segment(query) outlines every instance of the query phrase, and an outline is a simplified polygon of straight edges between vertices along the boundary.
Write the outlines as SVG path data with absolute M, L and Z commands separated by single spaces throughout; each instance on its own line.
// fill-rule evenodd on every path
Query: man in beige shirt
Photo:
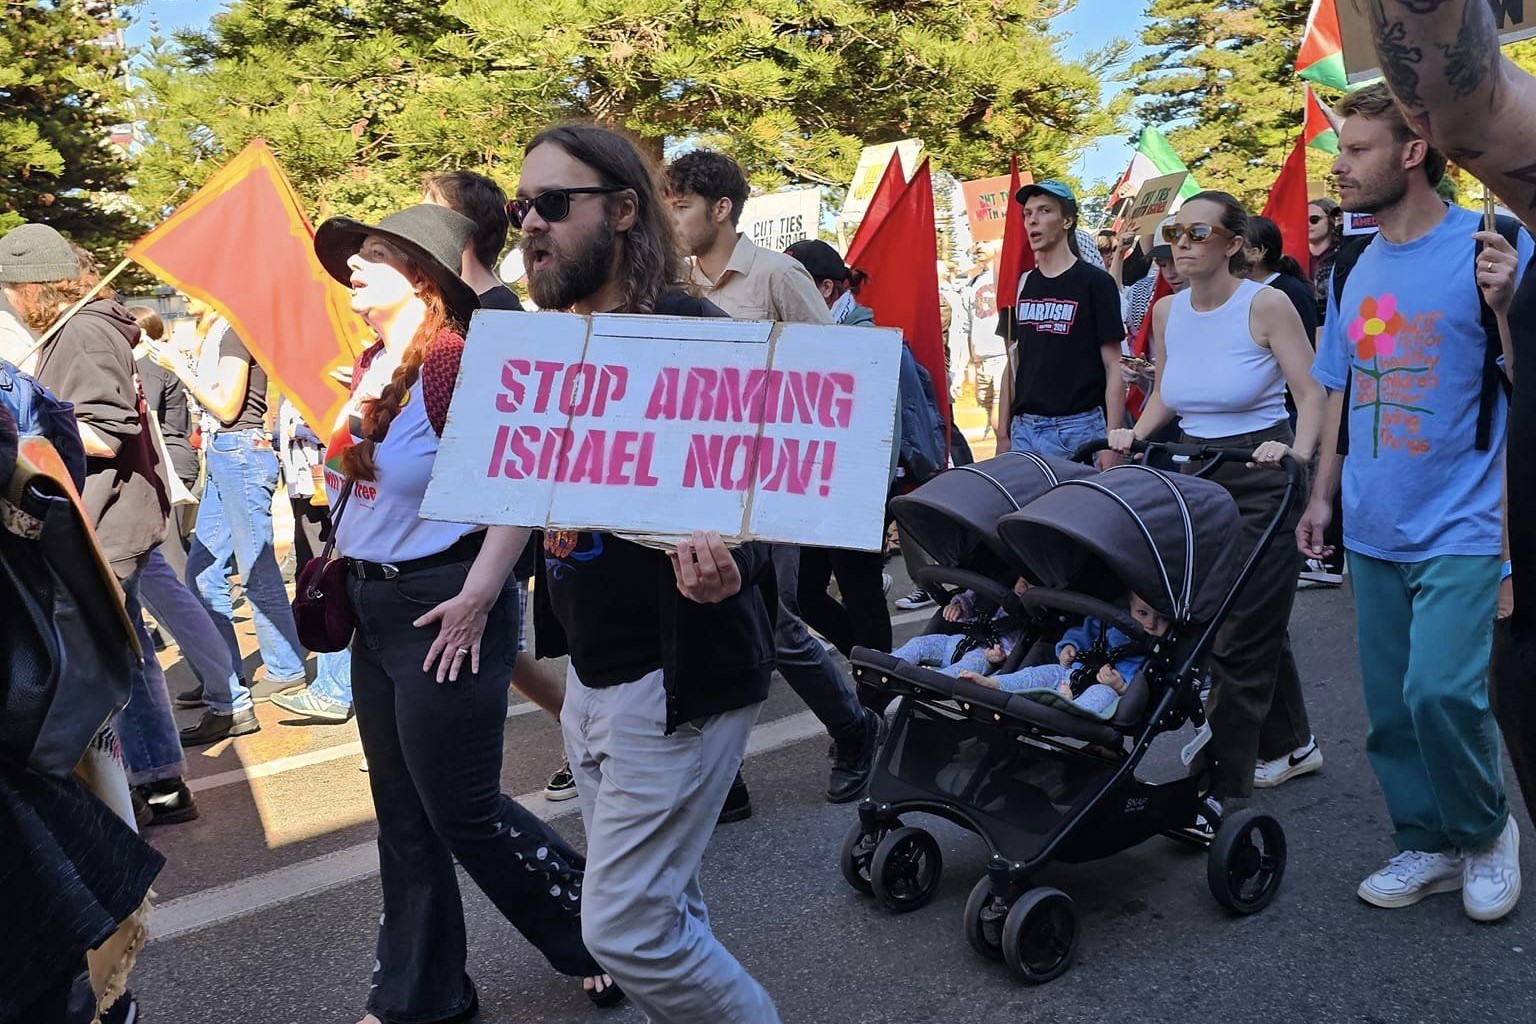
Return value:
M 748 194 L 745 176 L 735 161 L 717 152 L 695 150 L 677 159 L 667 169 L 668 199 L 681 243 L 693 257 L 692 276 L 703 295 L 734 318 L 832 324 L 829 308 L 810 274 L 799 261 L 783 253 L 763 249 L 735 230 Z M 773 557 L 780 597 L 775 633 L 777 669 L 827 729 L 837 748 L 826 799 L 839 803 L 857 799 L 867 782 L 878 740 L 881 717 L 861 707 L 851 682 L 838 670 L 820 643 L 810 634 L 800 614 L 797 594 L 800 565 L 800 549 L 792 545 L 773 545 Z M 750 798 L 739 773 L 721 815 L 721 822 L 740 820 L 750 815 Z

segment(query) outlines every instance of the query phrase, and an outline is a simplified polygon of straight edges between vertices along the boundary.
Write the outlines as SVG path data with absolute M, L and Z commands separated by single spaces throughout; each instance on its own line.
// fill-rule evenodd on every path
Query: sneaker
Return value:
M 149 809 L 150 815 L 147 826 L 155 826 L 175 824 L 197 819 L 199 813 L 190 791 L 181 778 L 140 785 L 136 790 Z
M 749 790 L 739 769 L 717 820 L 717 824 L 726 824 L 745 820 L 751 816 L 752 812 Z
M 1362 900 L 1375 906 L 1390 909 L 1408 907 L 1433 894 L 1451 892 L 1461 889 L 1463 884 L 1463 862 L 1459 856 L 1436 852 L 1404 851 L 1391 858 L 1384 867 L 1365 879 L 1356 890 Z
M 1343 572 L 1338 568 L 1329 565 L 1318 559 L 1307 559 L 1303 570 L 1300 574 L 1298 582 L 1302 588 L 1335 587 L 1341 586 L 1343 581 Z
M 560 802 L 574 798 L 578 795 L 575 780 L 568 763 L 568 759 L 563 759 L 561 765 L 550 777 L 545 789 L 545 798 L 551 801 Z
M 184 748 L 202 746 L 224 739 L 258 732 L 262 728 L 252 708 L 230 714 L 221 714 L 206 708 L 197 723 L 180 730 L 180 742 Z
M 179 708 L 196 708 L 205 706 L 204 686 L 200 683 L 191 689 L 177 694 L 174 699 L 175 706 Z
M 921 588 L 916 588 L 908 594 L 896 600 L 894 604 L 898 609 L 907 610 L 917 610 L 936 605 L 934 598 Z
M 319 721 L 337 723 L 344 723 L 350 718 L 352 711 L 350 706 L 316 693 L 308 685 L 289 689 L 272 695 L 269 701 L 275 706 L 285 711 Z
M 865 790 L 885 729 L 884 717 L 866 709 L 857 739 L 844 750 L 838 744 L 825 798 L 831 803 L 845 803 L 856 799 Z
M 304 687 L 307 683 L 307 676 L 303 673 L 291 678 L 285 679 L 271 677 L 264 666 L 256 671 L 248 688 L 251 699 L 255 703 L 267 702 L 276 694 Z
M 1180 756 L 1181 762 L 1186 766 L 1191 765 L 1195 759 L 1211 739 L 1211 728 L 1208 721 L 1201 725 L 1192 739 L 1181 749 Z
M 1253 784 L 1255 788 L 1272 788 L 1294 777 L 1317 771 L 1323 764 L 1323 758 L 1314 737 L 1309 737 L 1309 744 L 1285 756 L 1268 761 L 1262 761 L 1256 764 Z
M 882 595 L 888 595 L 893 583 L 893 579 L 891 575 L 887 573 L 882 573 Z
M 1521 875 L 1518 855 L 1519 835 L 1515 819 L 1511 816 L 1499 837 L 1491 846 L 1480 852 L 1463 854 L 1463 908 L 1468 917 L 1474 920 L 1487 922 L 1496 921 L 1509 913 L 1518 901 L 1521 890 Z

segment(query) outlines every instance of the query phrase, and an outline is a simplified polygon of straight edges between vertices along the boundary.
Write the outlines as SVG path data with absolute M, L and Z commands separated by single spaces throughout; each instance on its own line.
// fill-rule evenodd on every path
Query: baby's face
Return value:
M 1014 593 L 1019 596 L 1023 596 L 1026 591 L 1030 588 L 1030 584 L 1023 578 L 1019 576 L 1013 588 Z
M 1158 637 L 1163 636 L 1169 625 L 1168 619 L 1156 611 L 1140 597 L 1132 594 L 1130 604 L 1130 610 L 1133 617 L 1142 627 L 1148 635 Z

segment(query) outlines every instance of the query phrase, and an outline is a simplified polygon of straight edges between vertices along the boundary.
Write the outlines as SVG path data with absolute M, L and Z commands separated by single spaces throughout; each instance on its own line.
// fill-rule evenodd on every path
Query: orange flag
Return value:
M 1011 309 L 1016 305 L 1019 281 L 1023 274 L 1034 267 L 1034 254 L 1028 243 L 1023 207 L 1015 198 L 1021 186 L 1021 179 L 1018 156 L 1013 155 L 1010 164 L 1010 182 L 1002 248 L 999 256 L 996 270 L 997 306 L 1000 310 Z
M 1310 257 L 1308 238 L 1308 192 L 1305 138 L 1305 134 L 1298 138 L 1274 183 L 1262 214 L 1274 221 L 1281 229 L 1284 253 L 1296 259 L 1305 273 Z
M 926 159 L 892 205 L 863 248 L 859 267 L 869 275 L 858 296 L 858 301 L 873 310 L 877 326 L 899 328 L 915 359 L 927 370 L 932 379 L 941 417 L 950 424 L 948 376 L 945 364 L 945 347 L 940 318 L 934 202 L 929 163 Z
M 369 339 L 367 327 L 350 309 L 347 291 L 327 274 L 313 252 L 313 231 L 292 188 L 264 140 L 254 140 L 161 225 L 129 248 L 128 256 L 171 285 L 216 309 L 231 325 L 256 360 L 319 436 L 328 435 L 346 400 L 348 390 L 328 375 L 337 367 L 350 367 Z
M 851 267 L 855 267 L 885 217 L 893 207 L 907 185 L 899 152 L 893 151 L 891 158 L 873 194 L 869 205 L 849 245 L 844 261 Z

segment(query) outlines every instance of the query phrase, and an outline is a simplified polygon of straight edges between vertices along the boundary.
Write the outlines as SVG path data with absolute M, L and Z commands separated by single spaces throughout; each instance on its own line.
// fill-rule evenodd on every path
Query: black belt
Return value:
M 393 579 L 401 575 L 473 559 L 478 554 L 485 537 L 485 530 L 478 530 L 465 536 L 443 551 L 433 555 L 391 563 L 383 563 L 351 558 L 346 559 L 349 573 L 359 579 L 374 581 Z

